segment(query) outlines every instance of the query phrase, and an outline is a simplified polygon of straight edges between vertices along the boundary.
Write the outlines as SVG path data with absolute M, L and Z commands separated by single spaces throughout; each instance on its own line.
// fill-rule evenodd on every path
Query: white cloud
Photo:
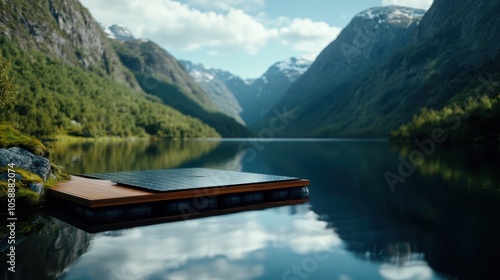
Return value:
M 189 270 L 183 270 L 171 272 L 168 275 L 168 279 L 175 280 L 188 280 L 197 279 L 201 280 L 220 279 L 253 279 L 261 277 L 264 273 L 264 269 L 262 265 L 247 265 L 235 264 L 225 259 L 217 259 L 211 262 L 202 264 L 196 263 L 190 266 Z
M 384 264 L 379 267 L 379 272 L 382 277 L 387 280 L 397 280 L 416 279 L 420 279 L 424 280 L 433 278 L 432 270 L 429 266 L 425 261 L 408 261 L 401 264 Z
M 227 11 L 233 8 L 240 9 L 248 12 L 257 11 L 265 6 L 265 0 L 188 0 L 187 3 L 189 6 L 201 9 L 210 10 L 223 11 Z
M 295 18 L 286 26 L 279 28 L 279 38 L 283 44 L 292 45 L 294 49 L 306 52 L 310 54 L 318 54 L 323 49 L 332 41 L 337 37 L 341 30 L 341 28 L 332 26 L 324 22 L 316 22 L 306 18 Z
M 429 9 L 433 2 L 433 0 L 383 0 L 381 5 L 394 5 L 410 7 L 415 8 L 425 9 Z
M 137 0 L 116 0 L 100 1 L 82 0 L 82 3 L 88 7 L 97 20 L 109 25 L 116 23 L 120 23 L 128 27 L 137 38 L 146 38 L 154 41 L 168 50 L 180 50 L 187 51 L 201 49 L 210 55 L 230 53 L 255 54 L 272 42 L 280 42 L 291 47 L 296 50 L 310 54 L 317 54 L 338 35 L 340 28 L 331 26 L 324 22 L 317 22 L 309 19 L 297 18 L 293 19 L 283 18 L 274 22 L 266 21 L 262 18 L 260 12 L 255 16 L 250 15 L 246 10 L 255 9 L 261 9 L 265 4 L 264 0 L 189 0 L 185 3 L 172 0 L 151 0 L 147 1 Z

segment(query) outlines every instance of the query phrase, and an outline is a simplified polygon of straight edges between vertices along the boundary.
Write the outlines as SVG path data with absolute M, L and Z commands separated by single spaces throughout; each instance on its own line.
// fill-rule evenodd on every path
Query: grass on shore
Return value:
M 38 140 L 29 136 L 24 134 L 18 130 L 13 127 L 12 125 L 3 123 L 4 124 L 0 124 L 0 148 L 20 147 L 25 149 L 36 155 L 41 156 L 48 157 L 51 151 L 43 144 Z
M 31 183 L 39 183 L 43 184 L 45 188 L 50 188 L 58 182 L 69 180 L 69 175 L 51 162 L 51 173 L 54 175 L 45 181 L 39 176 L 29 171 L 19 168 L 14 168 L 15 172 L 18 176 L 15 182 L 16 190 L 16 206 L 21 207 L 35 207 L 43 205 L 44 201 L 45 201 L 44 192 L 40 195 L 28 188 Z M 25 149 L 36 155 L 49 158 L 50 154 L 50 149 L 37 139 L 24 134 L 12 126 L 13 125 L 2 123 L 4 124 L 0 124 L 0 148 L 20 147 Z M 7 180 L 0 179 L 0 201 L 6 202 L 8 197 L 8 184 Z M 0 166 L 0 174 L 7 174 L 7 167 Z

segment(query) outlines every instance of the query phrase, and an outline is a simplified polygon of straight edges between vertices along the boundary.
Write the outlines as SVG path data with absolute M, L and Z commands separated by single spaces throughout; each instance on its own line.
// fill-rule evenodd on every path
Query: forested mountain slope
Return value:
M 19 89 L 15 102 L 0 112 L 0 121 L 10 122 L 23 131 L 34 135 L 47 136 L 58 134 L 68 134 L 80 136 L 139 136 L 152 135 L 170 137 L 215 137 L 220 136 L 216 131 L 198 119 L 186 116 L 168 106 L 163 105 L 158 98 L 146 94 L 141 90 L 135 77 L 121 62 L 114 51 L 109 40 L 87 10 L 77 0 L 15 1 L 8 0 L 0 2 L 0 53 L 4 59 L 12 63 L 11 74 Z
M 216 129 L 219 133 L 225 137 L 239 137 L 248 136 L 250 133 L 244 125 L 238 122 L 233 118 L 221 112 L 214 102 L 209 96 L 192 78 L 173 56 L 152 41 L 143 39 L 139 40 L 119 41 L 112 42 L 114 47 L 124 65 L 133 72 L 137 80 L 144 91 L 158 97 L 162 102 L 175 108 L 183 113 L 200 119 Z
M 357 15 L 335 40 L 324 50 L 306 73 L 293 85 L 279 105 L 295 117 L 281 134 L 287 136 L 344 137 L 386 137 L 401 125 L 411 120 L 422 108 L 439 109 L 455 101 L 460 102 L 479 91 L 490 94 L 483 84 L 494 84 L 499 78 L 500 17 L 500 2 L 463 0 L 459 1 L 436 0 L 422 19 L 422 11 L 392 6 L 370 9 Z M 265 126 L 271 115 L 259 122 L 260 127 Z

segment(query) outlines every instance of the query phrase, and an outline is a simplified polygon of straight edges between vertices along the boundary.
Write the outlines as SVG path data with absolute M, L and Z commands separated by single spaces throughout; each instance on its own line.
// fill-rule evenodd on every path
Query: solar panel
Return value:
M 227 186 L 261 183 L 283 181 L 298 180 L 298 178 L 282 176 L 240 172 L 201 168 L 185 168 L 183 169 L 172 169 L 152 170 L 123 172 L 84 174 L 83 176 L 91 178 L 108 180 L 118 184 L 128 186 L 163 192 L 201 188 L 205 188 Z

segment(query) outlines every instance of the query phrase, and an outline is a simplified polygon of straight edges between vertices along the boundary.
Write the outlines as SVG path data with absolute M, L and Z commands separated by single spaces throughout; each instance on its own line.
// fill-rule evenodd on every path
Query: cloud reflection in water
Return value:
M 288 206 L 262 211 L 256 211 L 142 227 L 125 230 L 118 234 L 101 234 L 94 237 L 87 253 L 67 269 L 66 279 L 94 278 L 99 279 L 131 279 L 252 279 L 265 274 L 265 266 L 257 261 L 267 253 L 266 249 L 281 248 L 297 255 L 304 255 L 341 246 L 341 241 L 333 229 L 327 227 L 327 222 L 318 220 L 317 215 L 309 209 L 309 204 Z

